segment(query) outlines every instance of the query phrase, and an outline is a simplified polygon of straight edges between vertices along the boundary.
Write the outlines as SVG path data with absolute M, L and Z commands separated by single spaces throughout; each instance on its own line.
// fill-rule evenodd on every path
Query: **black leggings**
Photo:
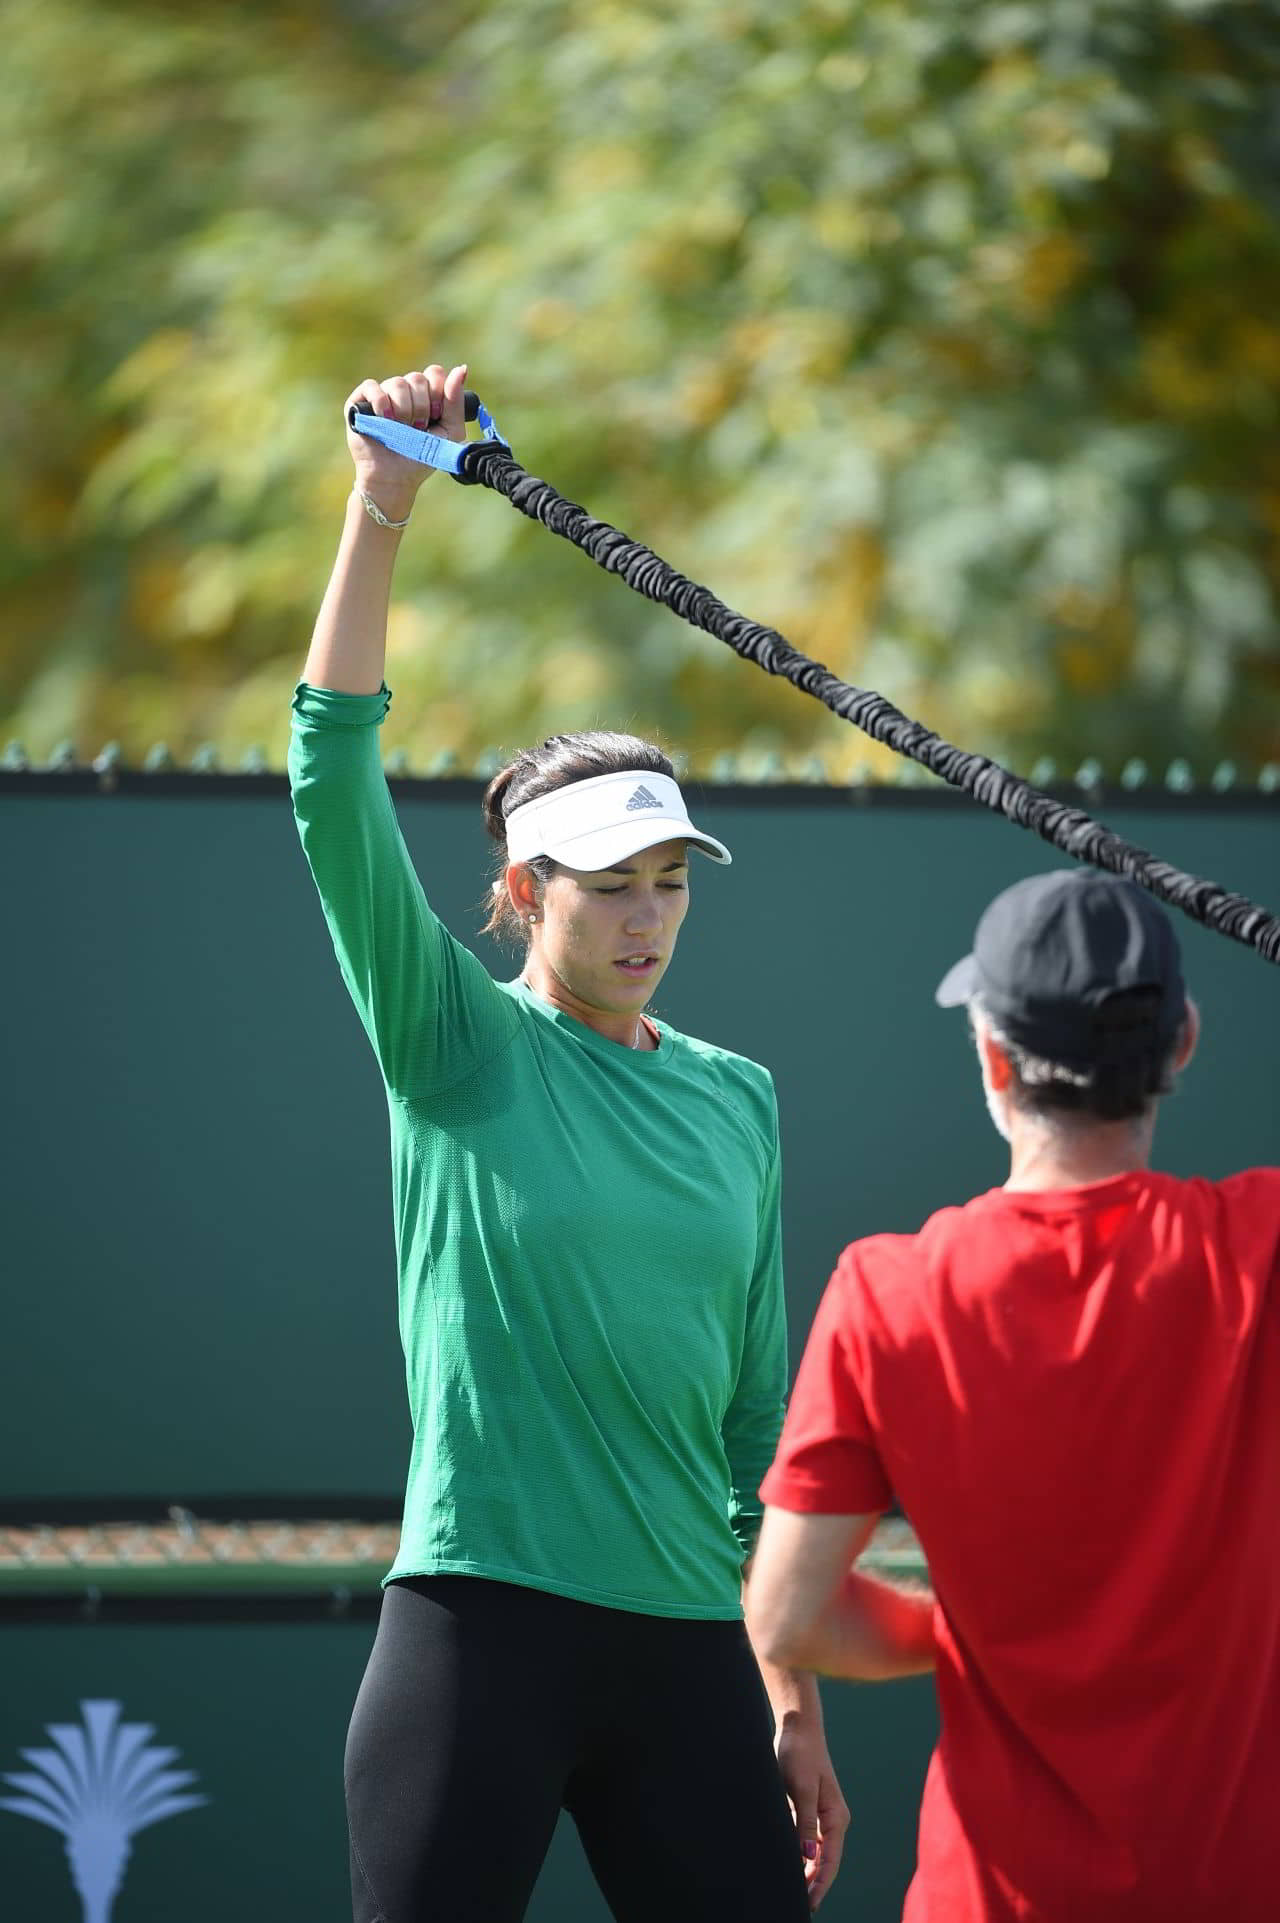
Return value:
M 562 1807 L 573 1816 L 595 1878 L 617 1923 L 801 1923 L 810 1916 L 798 1843 L 774 1757 L 764 1691 L 741 1622 L 673 1620 L 609 1609 L 486 1579 L 448 1576 L 396 1581 L 385 1592 L 376 1641 L 353 1714 L 345 1757 L 355 1923 L 516 1923 L 523 1917 Z

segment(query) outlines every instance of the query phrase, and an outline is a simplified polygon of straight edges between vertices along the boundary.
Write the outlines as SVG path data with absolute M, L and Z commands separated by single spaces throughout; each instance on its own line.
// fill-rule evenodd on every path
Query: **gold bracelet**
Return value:
M 365 510 L 378 525 L 389 530 L 402 530 L 408 525 L 412 511 L 402 520 L 396 521 L 387 517 L 378 505 L 366 491 L 357 489 L 355 491 Z

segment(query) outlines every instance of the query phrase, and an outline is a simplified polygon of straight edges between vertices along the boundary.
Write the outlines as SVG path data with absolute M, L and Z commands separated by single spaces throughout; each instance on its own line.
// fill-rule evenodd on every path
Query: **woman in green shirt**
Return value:
M 759 1065 L 678 1033 L 644 1013 L 688 912 L 688 849 L 728 861 L 728 850 L 690 822 L 669 762 L 652 744 L 605 733 L 558 737 L 519 756 L 490 786 L 484 806 L 500 859 L 491 926 L 517 929 L 528 946 L 520 978 L 501 984 L 432 915 L 399 833 L 379 757 L 386 619 L 395 553 L 426 470 L 349 431 L 357 481 L 295 704 L 290 766 L 295 811 L 344 977 L 384 1073 L 390 1112 L 402 1335 L 414 1431 L 401 1542 L 348 1742 L 347 1783 L 356 1923 L 515 1923 L 523 1914 L 561 1807 L 571 1811 L 613 1916 L 636 1923 L 675 1923 L 680 1917 L 771 1923 L 806 1915 L 834 1876 L 847 1815 L 830 1767 L 815 1680 L 754 1664 L 741 1622 L 740 1581 L 761 1517 L 757 1490 L 778 1441 L 785 1385 L 777 1120 L 771 1080 Z M 463 366 L 359 386 L 347 401 L 463 439 Z M 759 1673 L 773 1702 L 776 1764 Z

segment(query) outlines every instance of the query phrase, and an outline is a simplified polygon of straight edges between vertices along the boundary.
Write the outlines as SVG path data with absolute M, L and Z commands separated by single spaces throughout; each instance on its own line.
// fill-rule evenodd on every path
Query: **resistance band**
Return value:
M 350 426 L 401 454 L 450 474 L 464 485 L 483 485 L 505 496 L 518 510 L 576 546 L 637 593 L 666 607 L 772 675 L 780 675 L 874 738 L 1073 858 L 1129 879 L 1194 920 L 1254 949 L 1271 963 L 1280 963 L 1280 920 L 1264 908 L 1205 879 L 1190 875 L 1128 842 L 1079 809 L 1057 801 L 988 758 L 955 748 L 875 693 L 845 683 L 823 666 L 794 649 L 778 631 L 755 624 L 726 606 L 706 588 L 686 579 L 648 548 L 564 498 L 549 484 L 526 473 L 476 395 L 466 392 L 466 417 L 482 426 L 483 439 L 459 443 L 373 415 L 361 403 L 349 411 Z

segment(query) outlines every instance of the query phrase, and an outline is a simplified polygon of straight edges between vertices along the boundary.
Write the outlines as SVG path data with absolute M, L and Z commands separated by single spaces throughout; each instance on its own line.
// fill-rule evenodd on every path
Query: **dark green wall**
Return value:
M 0 1243 L 11 1335 L 0 1350 L 0 1502 L 82 1496 L 185 1498 L 257 1491 L 319 1497 L 399 1494 L 407 1440 L 395 1321 L 385 1110 L 380 1081 L 337 973 L 280 782 L 266 779 L 252 795 L 206 783 L 183 795 L 0 793 L 6 1126 Z M 658 1007 L 676 1025 L 767 1061 L 779 1084 L 786 1164 L 786 1242 L 793 1341 L 798 1345 L 839 1247 L 859 1232 L 912 1228 L 933 1208 L 1002 1179 L 1001 1146 L 987 1124 L 961 1016 L 932 1006 L 935 979 L 968 945 L 975 917 L 994 890 L 1057 859 L 1035 839 L 949 796 L 854 803 L 842 795 L 711 790 L 698 810 L 735 848 L 731 870 L 697 864 L 693 913 Z M 1204 1050 L 1161 1127 L 1160 1154 L 1170 1168 L 1214 1174 L 1277 1155 L 1277 972 L 1250 952 L 1181 921 L 1190 979 L 1205 1008 Z M 1280 807 L 1176 806 L 1108 811 L 1121 833 L 1268 904 L 1280 902 Z M 458 933 L 473 935 L 486 861 L 475 790 L 400 796 L 404 830 L 436 907 Z M 474 938 L 485 958 L 511 973 L 515 966 Z

